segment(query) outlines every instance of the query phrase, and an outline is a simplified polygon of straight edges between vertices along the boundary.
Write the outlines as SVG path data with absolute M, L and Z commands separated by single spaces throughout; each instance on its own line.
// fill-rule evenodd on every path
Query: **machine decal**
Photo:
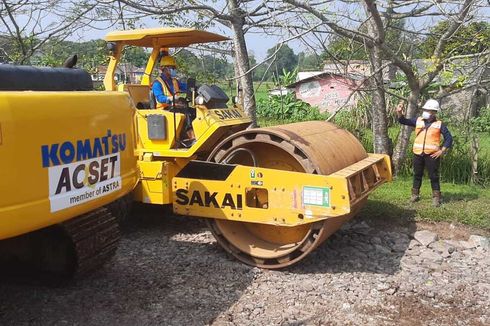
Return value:
M 330 207 L 330 189 L 321 187 L 312 187 L 305 186 L 303 189 L 303 205 L 312 205 L 317 206 Z
M 120 151 L 124 151 L 126 146 L 126 134 L 112 135 L 109 129 L 106 136 L 92 139 L 79 140 L 75 142 L 67 141 L 61 144 L 43 145 L 41 149 L 43 167 L 48 167 L 49 187 L 49 194 L 51 213 L 64 209 L 104 196 L 121 189 L 122 185 L 120 173 Z
M 120 152 L 125 150 L 126 144 L 126 134 L 112 134 L 110 129 L 105 136 L 92 139 L 77 140 L 76 142 L 66 141 L 61 144 L 41 145 L 42 163 L 43 167 L 47 167 L 70 163 L 87 159 L 90 159 Z
M 211 192 L 205 191 L 203 194 L 197 190 L 195 190 L 189 195 L 189 191 L 186 189 L 177 189 L 176 192 L 177 200 L 176 198 L 176 203 L 180 205 L 196 205 L 204 207 L 224 208 L 228 207 L 235 210 L 241 210 L 243 207 L 243 196 L 240 194 L 236 194 L 235 197 L 230 193 L 225 193 L 223 197 L 217 192 L 209 193 Z
M 238 119 L 243 117 L 239 110 L 235 109 L 225 109 L 223 110 L 216 110 L 212 111 L 222 120 L 233 119 Z

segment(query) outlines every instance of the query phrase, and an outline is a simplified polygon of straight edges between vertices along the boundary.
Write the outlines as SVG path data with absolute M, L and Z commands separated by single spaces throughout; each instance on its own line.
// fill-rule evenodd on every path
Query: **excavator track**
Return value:
M 73 261 L 70 274 L 76 277 L 80 277 L 91 271 L 95 270 L 100 267 L 115 254 L 120 237 L 120 233 L 118 223 L 116 219 L 107 208 L 100 208 L 70 220 L 63 223 L 61 225 L 67 236 L 71 239 L 73 247 Z
M 5 240 L 0 241 L 0 263 L 2 267 L 0 274 L 11 277 L 26 277 L 30 280 L 65 281 L 71 278 L 77 278 L 99 268 L 115 254 L 120 236 L 119 226 L 117 220 L 107 208 L 103 207 L 81 215 L 65 222 Z

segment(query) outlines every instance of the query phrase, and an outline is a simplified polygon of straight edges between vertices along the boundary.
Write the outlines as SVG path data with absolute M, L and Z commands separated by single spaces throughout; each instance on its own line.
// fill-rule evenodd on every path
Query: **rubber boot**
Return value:
M 412 190 L 412 194 L 410 200 L 411 203 L 414 203 L 419 201 L 420 199 L 420 194 L 419 189 L 417 189 L 413 188 Z
M 439 207 L 441 204 L 442 200 L 441 196 L 441 192 L 439 191 L 433 191 L 433 206 L 435 207 Z

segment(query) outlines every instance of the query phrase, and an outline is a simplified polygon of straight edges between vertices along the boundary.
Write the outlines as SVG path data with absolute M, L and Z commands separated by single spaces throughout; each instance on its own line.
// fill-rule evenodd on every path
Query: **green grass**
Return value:
M 479 146 L 481 151 L 481 155 L 485 155 L 490 157 L 490 133 L 480 133 L 479 136 Z
M 443 196 L 443 205 L 438 208 L 432 206 L 432 202 L 430 184 L 428 178 L 425 178 L 421 191 L 421 201 L 413 204 L 408 201 L 410 195 L 412 184 L 411 179 L 405 178 L 399 178 L 393 182 L 383 185 L 371 194 L 367 204 L 362 210 L 360 214 L 369 218 L 396 219 L 413 219 L 419 221 L 442 221 L 459 223 L 485 229 L 490 229 L 490 190 L 473 186 L 447 183 L 441 183 L 441 189 Z
M 267 99 L 268 97 L 268 92 L 275 87 L 273 82 L 265 81 L 259 86 L 259 82 L 254 82 L 254 86 L 256 101 L 258 101 L 262 99 Z M 236 88 L 230 89 L 229 84 L 225 83 L 216 83 L 216 85 L 220 87 L 229 97 L 237 95 L 236 94 Z
M 254 87 L 256 100 L 257 102 L 260 100 L 269 98 L 268 97 L 268 92 L 275 87 L 273 82 L 264 82 L 259 86 L 259 82 L 254 82 Z

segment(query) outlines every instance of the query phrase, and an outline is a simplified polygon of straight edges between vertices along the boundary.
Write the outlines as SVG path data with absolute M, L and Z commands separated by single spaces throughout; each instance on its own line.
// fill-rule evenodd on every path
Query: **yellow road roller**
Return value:
M 250 121 L 237 101 L 230 102 L 226 94 L 216 85 L 196 85 L 190 80 L 185 98 L 164 109 L 152 109 L 151 85 L 156 76 L 156 63 L 172 48 L 182 48 L 193 44 L 224 41 L 225 37 L 209 32 L 186 28 L 156 28 L 111 32 L 106 37 L 111 57 L 104 81 L 105 91 L 94 91 L 88 73 L 74 68 L 41 68 L 0 65 L 0 259 L 14 259 L 47 271 L 71 275 L 80 274 L 96 268 L 115 252 L 119 235 L 118 222 L 126 212 L 130 201 L 159 205 L 171 205 L 175 215 L 206 218 L 211 232 L 224 249 L 239 260 L 249 265 L 273 269 L 292 265 L 305 257 L 359 210 L 376 187 L 391 179 L 390 161 L 387 155 L 368 154 L 352 134 L 330 123 L 318 121 L 296 123 L 267 128 L 249 128 Z M 143 77 L 138 84 L 116 83 L 115 74 L 126 46 L 137 46 L 151 49 Z M 191 116 L 196 142 L 186 145 L 182 142 L 186 116 Z

